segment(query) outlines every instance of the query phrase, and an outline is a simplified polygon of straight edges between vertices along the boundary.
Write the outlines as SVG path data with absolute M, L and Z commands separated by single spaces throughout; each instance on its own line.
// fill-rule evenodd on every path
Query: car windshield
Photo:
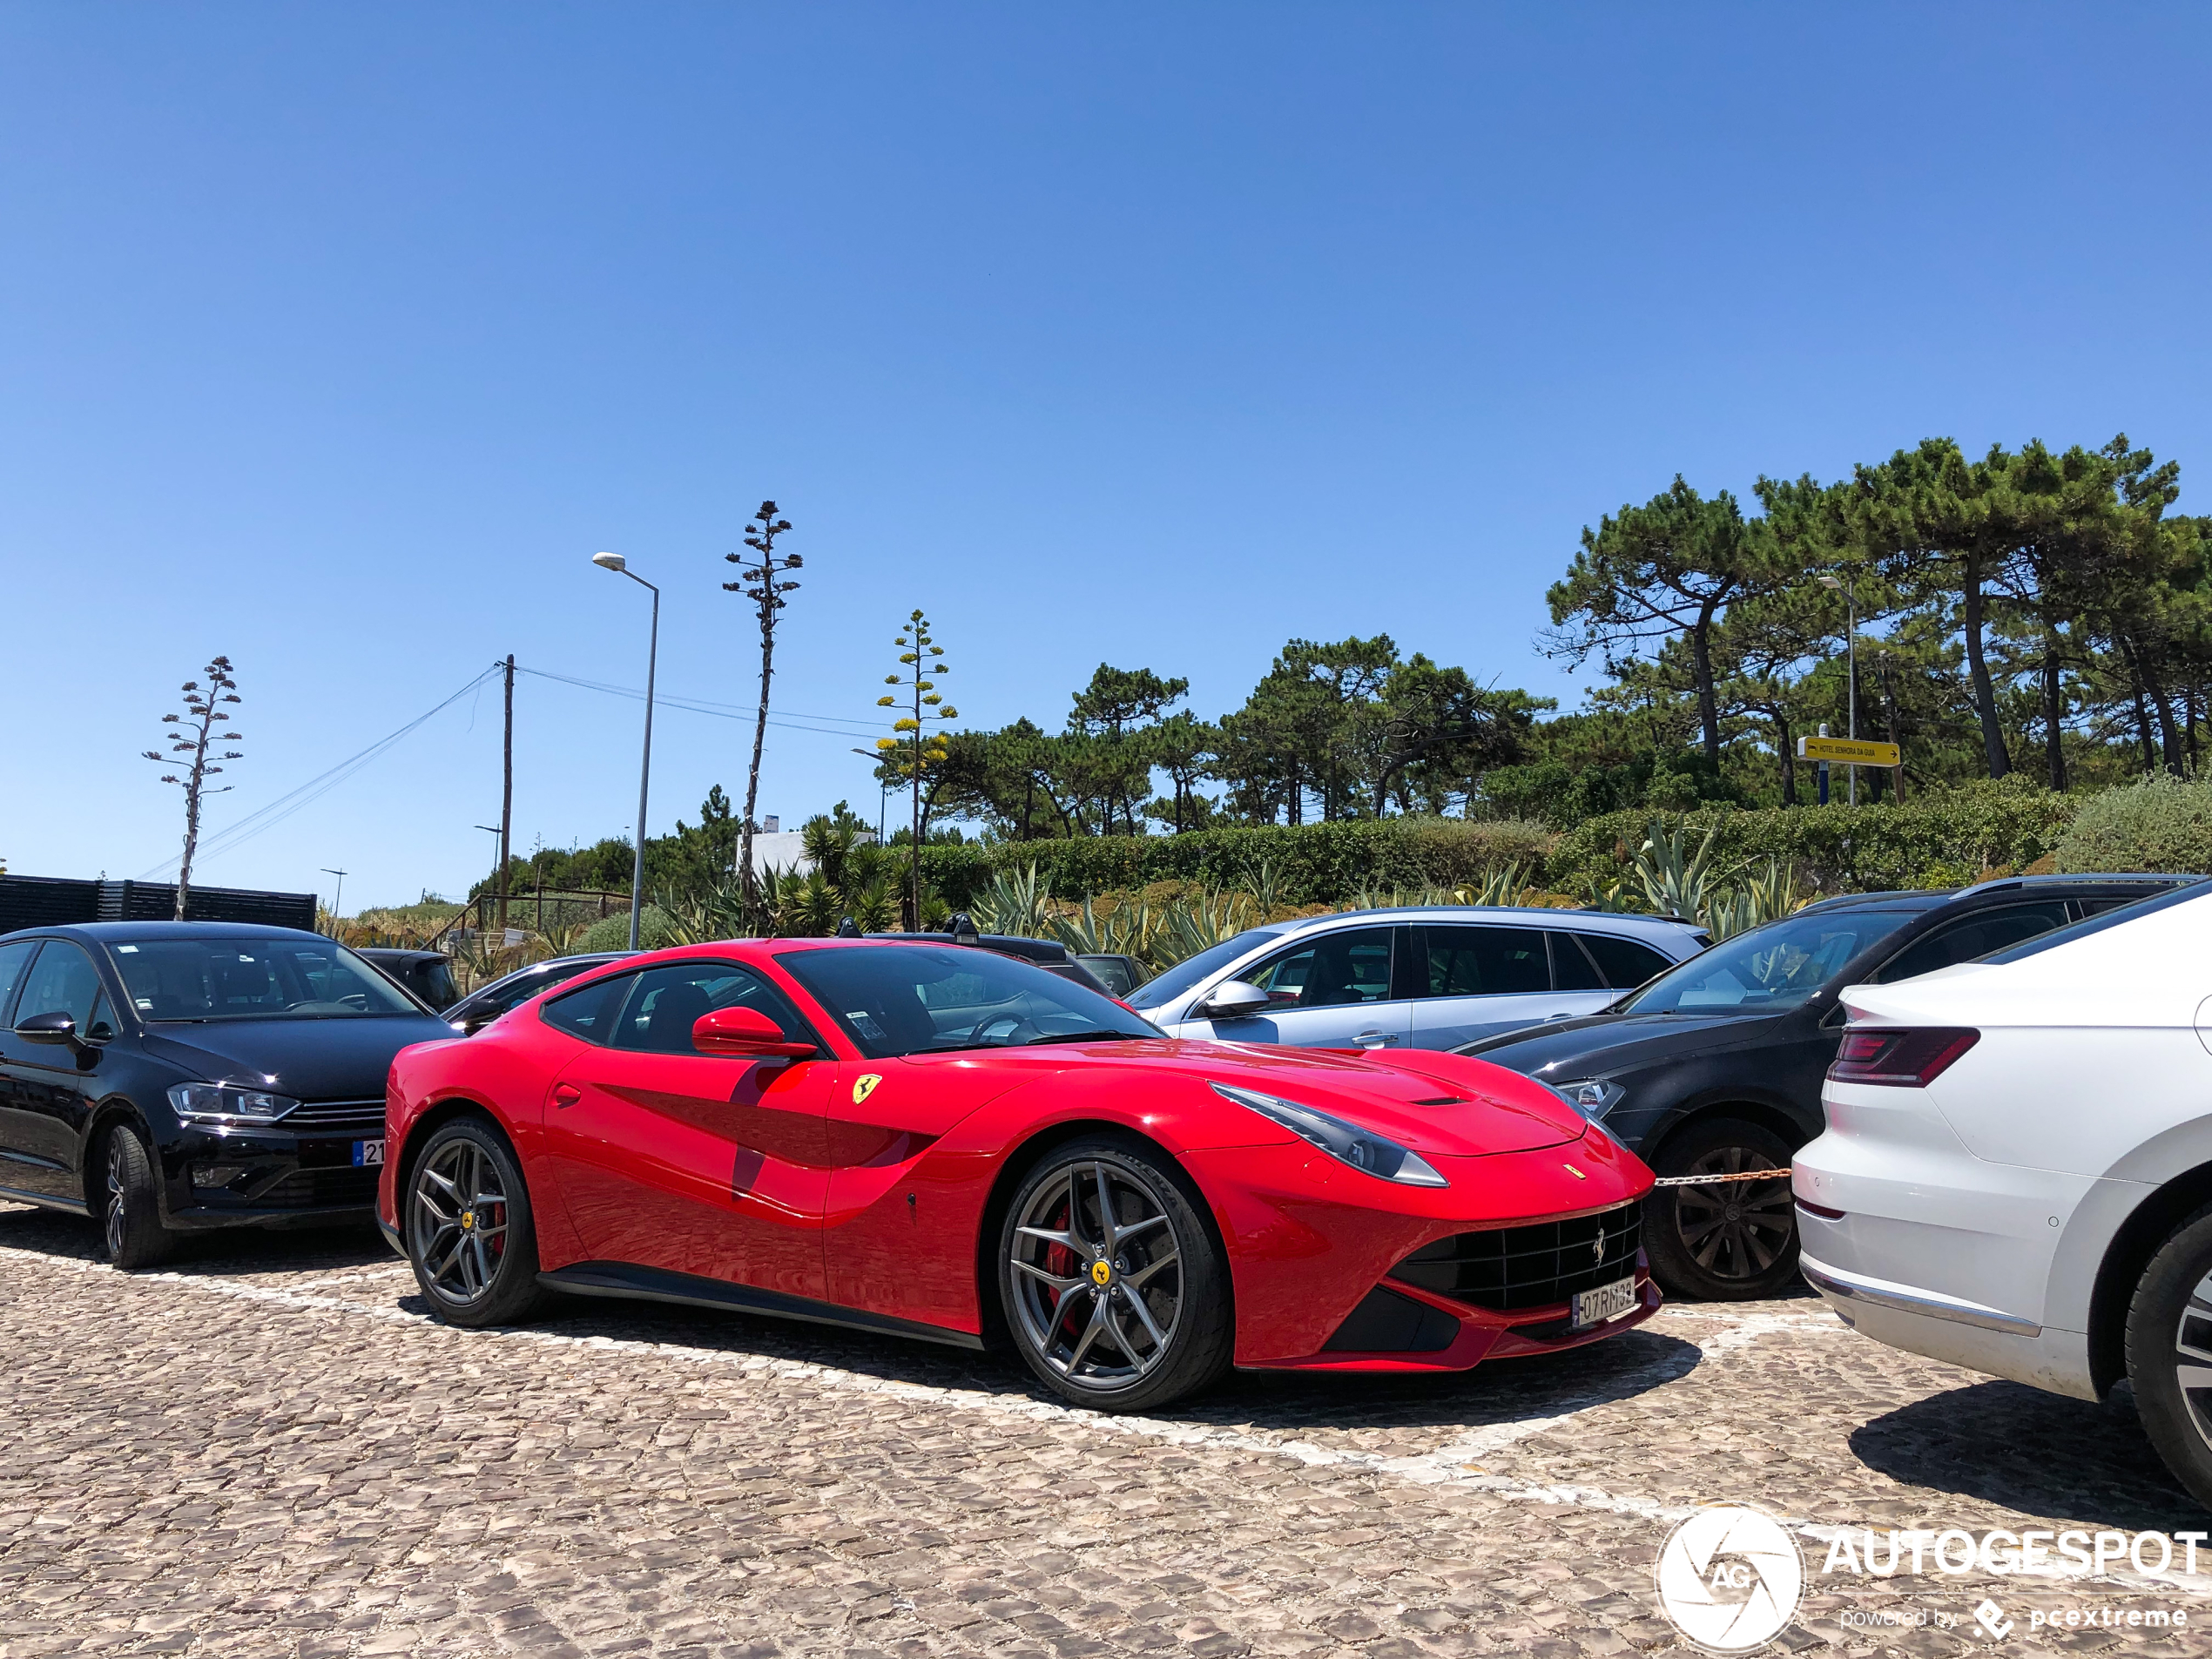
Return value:
M 337 1018 L 423 1014 L 421 1008 L 382 974 L 348 950 L 326 939 L 260 938 L 173 938 L 113 944 L 110 948 L 133 1005 L 143 1020 L 153 1022 L 194 1022 L 217 1020 Z
M 1246 931 L 1207 948 L 1174 966 L 1139 987 L 1126 998 L 1130 1006 L 1142 1009 L 1160 1007 L 1203 982 L 1220 968 L 1280 936 L 1278 929 L 1259 928 Z
M 979 948 L 887 945 L 785 951 L 776 959 L 838 1022 L 862 1053 L 870 1058 L 1101 1038 L 1160 1038 L 1158 1029 L 1106 996 L 1026 962 Z
M 1912 910 L 1848 909 L 1801 914 L 1767 924 L 1728 940 L 1657 978 L 1619 1009 L 1630 1014 L 1779 1011 L 1798 1007 L 1852 960 L 1921 913 Z

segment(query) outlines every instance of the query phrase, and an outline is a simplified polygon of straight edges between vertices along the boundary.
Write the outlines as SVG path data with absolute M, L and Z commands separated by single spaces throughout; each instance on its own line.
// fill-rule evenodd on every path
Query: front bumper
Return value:
M 173 1131 L 160 1150 L 163 1224 L 178 1231 L 346 1224 L 368 1221 L 373 1214 L 379 1167 L 356 1161 L 365 1143 L 381 1144 L 381 1125 L 374 1133 L 357 1128 L 293 1134 L 266 1129 L 218 1129 L 186 1124 Z
M 1184 1154 L 1184 1162 L 1207 1193 L 1228 1250 L 1238 1309 L 1235 1363 L 1246 1368 L 1424 1372 L 1467 1369 L 1487 1359 L 1555 1352 L 1616 1335 L 1650 1317 L 1661 1302 L 1639 1253 L 1606 1270 L 1608 1282 L 1631 1279 L 1633 1304 L 1613 1318 L 1579 1330 L 1570 1328 L 1571 1300 L 1500 1308 L 1448 1290 L 1440 1291 L 1393 1275 L 1414 1252 L 1451 1237 L 1574 1221 L 1634 1209 L 1651 1184 L 1645 1167 L 1607 1138 L 1595 1136 L 1534 1151 L 1433 1160 L 1451 1183 L 1441 1190 L 1381 1183 L 1301 1143 Z M 1396 1323 L 1413 1336 L 1401 1345 L 1348 1345 L 1363 1328 L 1386 1332 Z M 1397 1317 L 1381 1314 L 1371 1299 L 1379 1295 Z

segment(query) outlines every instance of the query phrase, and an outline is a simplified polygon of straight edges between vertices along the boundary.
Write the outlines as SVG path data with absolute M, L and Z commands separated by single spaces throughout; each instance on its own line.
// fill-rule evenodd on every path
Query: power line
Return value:
M 199 857 L 208 858 L 230 851 L 279 824 L 354 775 L 402 738 L 503 671 L 503 664 L 496 664 L 482 671 L 440 704 L 371 745 L 205 840 L 199 850 Z M 152 880 L 173 873 L 181 861 L 181 853 L 143 873 L 138 880 Z
M 791 730 L 836 736 L 873 735 L 885 729 L 887 723 L 832 716 L 815 716 L 791 711 L 792 718 L 770 715 L 767 724 Z M 758 706 L 723 704 L 656 691 L 655 703 L 724 718 L 752 720 L 758 717 Z M 518 664 L 516 671 L 636 701 L 642 701 L 644 694 L 637 689 L 598 682 Z M 840 730 L 830 725 L 801 725 L 799 721 L 833 722 L 857 730 Z

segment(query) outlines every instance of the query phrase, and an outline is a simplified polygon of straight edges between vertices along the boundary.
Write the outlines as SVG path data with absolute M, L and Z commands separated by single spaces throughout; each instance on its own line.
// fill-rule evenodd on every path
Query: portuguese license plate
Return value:
M 1633 1275 L 1573 1296 L 1571 1306 L 1571 1326 L 1578 1332 L 1610 1320 L 1634 1310 L 1638 1305 Z
M 354 1141 L 352 1149 L 352 1163 L 354 1167 L 375 1167 L 382 1165 L 385 1160 L 385 1140 L 380 1138 Z M 1579 1312 L 1576 1322 L 1580 1322 Z

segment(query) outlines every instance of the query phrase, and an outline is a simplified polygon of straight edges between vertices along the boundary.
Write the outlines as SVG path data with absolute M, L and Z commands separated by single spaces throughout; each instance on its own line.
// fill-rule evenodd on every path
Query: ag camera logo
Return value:
M 1676 1526 L 1662 1548 L 1655 1572 L 1662 1610 L 1687 1640 L 1709 1651 L 1723 1654 L 1748 1653 L 1768 1643 L 1785 1628 L 1797 1608 L 1804 1586 L 1804 1567 L 1795 1539 L 1764 1513 L 1744 1505 L 1723 1504 L 1706 1507 Z

